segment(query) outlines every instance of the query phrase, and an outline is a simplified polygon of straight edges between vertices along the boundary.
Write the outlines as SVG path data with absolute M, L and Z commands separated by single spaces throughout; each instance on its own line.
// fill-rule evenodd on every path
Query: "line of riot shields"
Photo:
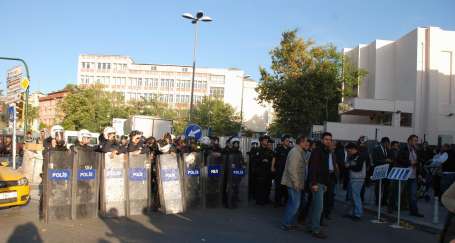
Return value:
M 46 151 L 43 156 L 43 190 L 40 209 L 42 217 L 46 222 L 55 220 L 88 218 L 99 217 L 116 217 L 145 214 L 151 210 L 152 204 L 159 205 L 159 210 L 166 214 L 175 214 L 198 208 L 211 208 L 223 207 L 233 208 L 248 205 L 248 168 L 240 153 L 221 153 L 209 151 L 204 151 L 185 153 L 172 153 L 160 154 L 155 158 L 147 154 L 138 154 L 134 153 L 124 154 L 101 153 L 80 148 L 70 151 Z

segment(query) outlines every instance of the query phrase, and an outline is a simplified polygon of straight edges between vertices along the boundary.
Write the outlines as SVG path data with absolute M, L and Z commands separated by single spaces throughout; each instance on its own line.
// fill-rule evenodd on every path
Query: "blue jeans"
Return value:
M 365 181 L 362 179 L 351 179 L 350 183 L 351 191 L 351 196 L 353 204 L 353 213 L 352 211 L 353 216 L 361 218 L 363 214 L 363 207 L 361 197 L 361 190 Z
M 418 212 L 417 201 L 417 182 L 415 178 L 413 179 L 408 179 L 407 184 L 408 189 L 409 205 L 409 209 L 411 213 L 416 213 Z
M 302 194 L 300 190 L 295 190 L 294 188 L 288 187 L 287 186 L 288 194 L 288 199 L 283 222 L 283 225 L 288 226 L 297 224 L 296 223 L 296 216 L 300 206 L 301 200 L 301 194 Z
M 448 174 L 443 174 L 441 180 L 441 194 L 443 194 L 452 184 L 455 180 L 455 173 L 452 173 Z
M 319 189 L 317 192 L 312 192 L 312 201 L 311 222 L 311 229 L 313 233 L 319 233 L 320 229 L 321 217 L 323 209 L 324 193 L 326 189 L 326 186 L 318 183 Z

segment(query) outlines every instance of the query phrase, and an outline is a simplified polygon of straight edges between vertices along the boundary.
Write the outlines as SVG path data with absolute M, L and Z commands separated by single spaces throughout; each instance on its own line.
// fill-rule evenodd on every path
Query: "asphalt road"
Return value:
M 231 210 L 227 209 L 218 209 L 196 210 L 180 215 L 164 215 L 159 213 L 116 219 L 95 219 L 54 222 L 47 224 L 40 222 L 37 217 L 37 205 L 35 201 L 28 206 L 21 208 L 12 208 L 0 210 L 0 242 L 36 242 L 53 242 L 60 243 L 69 242 L 86 243 L 95 242 L 99 243 L 118 242 L 254 242 L 309 242 L 392 243 L 428 243 L 437 242 L 437 235 L 435 235 L 417 230 L 401 230 L 393 229 L 386 224 L 379 225 L 368 222 L 375 216 L 368 214 L 362 222 L 354 222 L 341 216 L 345 210 L 344 206 L 338 206 L 332 220 L 328 222 L 329 226 L 324 228 L 330 237 L 325 240 L 315 239 L 303 231 L 284 232 L 279 229 L 283 208 L 276 209 L 270 206 L 259 207 L 253 205 L 247 208 Z

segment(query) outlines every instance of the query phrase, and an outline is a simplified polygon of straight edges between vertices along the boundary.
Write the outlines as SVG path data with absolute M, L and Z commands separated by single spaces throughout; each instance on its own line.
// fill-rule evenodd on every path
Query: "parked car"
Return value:
M 27 179 L 24 175 L 17 171 L 12 169 L 11 167 L 7 167 L 8 162 L 1 161 L 0 164 L 0 208 L 7 207 L 25 205 L 29 202 L 30 198 L 30 187 Z

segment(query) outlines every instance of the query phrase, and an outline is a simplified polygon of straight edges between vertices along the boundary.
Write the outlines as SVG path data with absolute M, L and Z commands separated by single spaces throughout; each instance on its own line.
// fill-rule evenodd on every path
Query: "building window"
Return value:
M 151 66 L 151 70 L 154 71 L 158 70 L 157 69 L 156 66 Z
M 101 70 L 102 68 L 102 63 L 98 63 L 98 70 Z
M 211 87 L 210 90 L 210 96 L 213 97 L 223 99 L 224 97 L 224 88 L 222 87 Z
M 182 72 L 188 72 L 188 68 L 184 67 L 186 68 L 182 68 Z
M 411 127 L 412 125 L 412 114 L 410 113 L 401 113 L 400 126 L 403 127 Z

